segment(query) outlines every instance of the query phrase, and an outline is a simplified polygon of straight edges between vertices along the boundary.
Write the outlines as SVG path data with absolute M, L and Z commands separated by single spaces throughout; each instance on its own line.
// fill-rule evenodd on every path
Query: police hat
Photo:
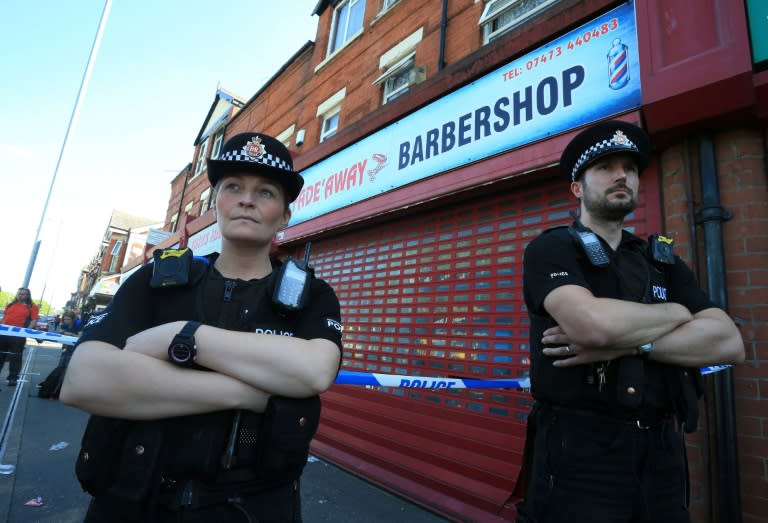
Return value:
M 293 169 L 292 158 L 288 150 L 281 142 L 270 136 L 256 132 L 238 134 L 228 139 L 223 146 L 218 159 L 207 159 L 207 175 L 211 186 L 215 186 L 220 179 L 229 174 L 238 174 L 247 173 L 267 177 L 278 183 L 285 189 L 286 197 L 289 203 L 295 200 L 300 192 L 304 182 L 300 174 Z
M 570 181 L 577 181 L 587 167 L 600 158 L 617 153 L 627 154 L 633 157 L 638 166 L 638 172 L 644 170 L 648 164 L 651 147 L 650 139 L 647 133 L 638 126 L 622 121 L 606 121 L 587 128 L 572 139 L 563 152 L 560 159 L 560 173 Z

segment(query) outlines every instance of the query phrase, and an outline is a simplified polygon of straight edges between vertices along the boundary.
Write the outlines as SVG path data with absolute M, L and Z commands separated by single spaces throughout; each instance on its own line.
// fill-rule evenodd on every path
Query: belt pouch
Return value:
M 119 463 L 114 482 L 106 493 L 114 503 L 119 503 L 125 506 L 126 510 L 140 510 L 155 492 L 160 483 L 160 453 L 163 442 L 163 426 L 158 422 L 137 422 L 127 435 L 123 445 Z
M 216 478 L 220 468 L 221 459 L 225 449 L 227 438 L 232 425 L 232 411 L 222 411 L 208 414 L 176 418 L 168 421 L 167 444 L 164 453 L 164 474 L 174 478 L 195 478 L 205 481 L 212 481 Z
M 98 496 L 102 494 L 113 484 L 123 447 L 123 443 L 132 423 L 125 420 L 94 415 L 89 418 L 81 443 L 81 447 L 75 467 L 76 475 L 84 491 L 94 496 Z
M 319 396 L 298 399 L 279 396 L 271 396 L 263 416 L 259 434 L 256 470 L 258 476 L 267 483 L 276 485 L 294 480 L 300 477 L 307 460 L 311 441 L 318 428 L 321 409 L 321 404 Z

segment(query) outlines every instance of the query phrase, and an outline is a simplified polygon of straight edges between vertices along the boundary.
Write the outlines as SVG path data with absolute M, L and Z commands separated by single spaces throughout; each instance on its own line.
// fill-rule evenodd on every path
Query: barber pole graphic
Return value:
M 609 74 L 609 87 L 614 90 L 622 89 L 629 82 L 630 78 L 628 66 L 628 47 L 621 43 L 621 38 L 615 38 L 607 55 Z

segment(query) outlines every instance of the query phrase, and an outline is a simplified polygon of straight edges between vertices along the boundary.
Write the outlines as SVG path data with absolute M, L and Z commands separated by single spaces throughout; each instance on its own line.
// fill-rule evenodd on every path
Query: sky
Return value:
M 0 0 L 0 141 L 0 288 L 13 292 L 24 282 L 36 237 L 41 242 L 29 284 L 36 302 L 41 298 L 60 309 L 76 289 L 80 271 L 96 255 L 113 209 L 163 222 L 168 204 L 172 179 L 193 159 L 194 144 L 219 86 L 247 101 L 305 42 L 315 39 L 318 17 L 311 15 L 318 0 L 112 0 L 76 117 L 72 117 L 106 4 L 106 0 Z

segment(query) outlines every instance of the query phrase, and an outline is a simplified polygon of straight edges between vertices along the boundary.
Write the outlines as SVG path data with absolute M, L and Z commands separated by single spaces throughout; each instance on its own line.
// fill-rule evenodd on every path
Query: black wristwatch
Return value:
M 193 365 L 197 356 L 197 349 L 195 341 L 194 334 L 201 324 L 201 322 L 193 321 L 188 321 L 179 333 L 173 339 L 168 349 L 169 360 L 174 364 L 185 367 L 189 367 Z

